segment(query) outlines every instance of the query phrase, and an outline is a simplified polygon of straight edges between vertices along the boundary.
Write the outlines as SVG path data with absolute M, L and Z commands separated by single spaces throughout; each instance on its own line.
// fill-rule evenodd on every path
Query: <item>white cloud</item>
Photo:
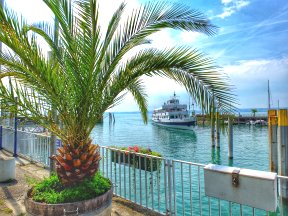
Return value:
M 238 64 L 230 65 L 223 67 L 224 72 L 228 74 L 231 79 L 232 84 L 236 87 L 236 93 L 238 94 L 240 101 L 240 107 L 244 108 L 249 107 L 267 107 L 267 83 L 269 79 L 272 95 L 272 102 L 275 107 L 277 105 L 277 101 L 279 98 L 281 107 L 288 107 L 288 84 L 287 86 L 288 78 L 288 57 L 280 59 L 273 59 L 251 60 L 239 61 Z
M 234 0 L 221 0 L 221 3 L 224 4 L 228 4 L 232 2 Z
M 181 42 L 187 43 L 191 43 L 196 41 L 199 37 L 200 35 L 201 37 L 201 34 L 197 32 L 192 32 L 182 31 L 184 32 L 180 32 L 179 37 L 181 40 Z
M 170 30 L 166 29 L 159 32 L 155 33 L 148 38 L 152 41 L 151 45 L 148 46 L 153 47 L 155 47 L 159 49 L 164 49 L 168 47 L 174 47 L 176 45 L 176 41 L 175 40 L 172 36 Z
M 5 4 L 6 5 L 14 11 L 19 14 L 22 14 L 25 19 L 26 19 L 28 23 L 33 23 L 41 21 L 45 21 L 52 22 L 53 18 L 52 14 L 48 8 L 43 1 L 39 0 L 24 0 L 26 1 L 20 0 L 4 0 Z
M 222 13 L 216 16 L 223 19 L 230 16 L 235 13 L 239 11 L 243 8 L 249 5 L 250 3 L 250 1 L 246 0 L 221 0 L 221 3 L 224 4 L 223 11 Z

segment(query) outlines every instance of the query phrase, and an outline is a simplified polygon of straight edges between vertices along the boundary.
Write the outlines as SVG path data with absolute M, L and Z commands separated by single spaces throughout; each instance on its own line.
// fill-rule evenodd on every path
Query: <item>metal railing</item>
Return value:
M 269 215 L 266 211 L 235 203 L 206 196 L 205 192 L 203 164 L 189 162 L 178 160 L 174 160 L 137 153 L 134 153 L 109 147 L 102 146 L 100 149 L 100 154 L 102 158 L 100 162 L 100 170 L 104 176 L 109 178 L 112 182 L 114 186 L 114 194 L 128 200 L 147 208 L 167 215 L 233 215 Z M 49 166 L 50 141 L 50 137 L 34 133 L 17 130 L 17 154 L 23 155 L 31 160 L 39 162 L 45 166 Z M 14 152 L 14 138 L 15 130 L 11 128 L 2 127 L 2 147 L 10 152 Z M 284 215 L 288 211 L 281 199 L 279 199 L 277 213 L 272 215 Z M 288 181 L 288 177 L 284 176 L 278 176 L 278 188 L 282 180 Z
M 2 126 L 2 147 L 7 150 L 15 154 L 19 154 L 23 156 L 24 156 L 30 160 L 43 164 L 45 166 L 49 166 L 50 162 L 49 155 L 50 157 L 50 137 L 42 134 L 28 132 L 20 130 L 17 130 L 16 143 L 15 142 L 15 130 L 11 128 Z
M 227 201 L 205 196 L 204 179 L 204 164 L 200 164 L 177 160 L 170 160 L 153 156 L 130 152 L 109 147 L 101 147 L 100 153 L 102 157 L 100 165 L 100 169 L 103 175 L 111 180 L 114 185 L 114 194 L 150 209 L 166 215 L 242 215 L 269 215 L 266 211 Z M 277 212 L 275 215 L 283 215 L 285 210 L 282 202 L 279 200 Z M 288 177 L 279 176 L 279 181 L 283 178 L 287 179 Z

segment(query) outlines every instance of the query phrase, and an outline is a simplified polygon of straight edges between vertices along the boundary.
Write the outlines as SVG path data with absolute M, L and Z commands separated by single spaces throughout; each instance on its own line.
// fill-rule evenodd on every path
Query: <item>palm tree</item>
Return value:
M 170 28 L 204 33 L 208 35 L 213 35 L 217 28 L 213 25 L 199 12 L 180 5 L 167 5 L 163 3 L 149 3 L 133 11 L 125 21 L 120 24 L 121 18 L 126 6 L 123 2 L 112 16 L 106 31 L 102 33 L 100 24 L 98 20 L 99 12 L 97 0 L 80 0 L 73 3 L 69 0 L 43 0 L 55 16 L 60 34 L 53 38 L 53 28 L 46 23 L 31 25 L 20 19 L 7 9 L 0 8 L 0 39 L 12 52 L 0 53 L 0 64 L 4 66 L 1 76 L 0 91 L 3 108 L 32 120 L 48 129 L 62 139 L 63 147 L 58 149 L 59 155 L 54 155 L 57 173 L 64 185 L 68 185 L 82 181 L 85 177 L 93 176 L 98 169 L 98 164 L 100 159 L 98 147 L 91 144 L 90 134 L 99 119 L 107 109 L 115 106 L 121 102 L 128 91 L 132 94 L 140 109 L 144 122 L 147 122 L 147 96 L 141 79 L 144 75 L 168 77 L 185 86 L 186 90 L 195 98 L 197 102 L 207 113 L 210 109 L 212 101 L 221 102 L 221 110 L 227 110 L 234 101 L 234 97 L 231 93 L 231 88 L 216 67 L 211 59 L 206 57 L 198 51 L 185 46 L 162 50 L 141 46 L 149 43 L 148 36 L 165 28 Z M 36 39 L 36 35 L 42 37 L 50 47 L 52 58 L 48 59 L 43 53 Z M 4 77 L 12 77 L 14 81 L 10 92 L 4 81 Z M 51 114 L 52 107 L 57 112 L 58 120 L 54 119 Z M 135 47 L 143 48 L 135 51 Z M 59 120 L 62 126 L 59 128 Z
M 255 118 L 256 114 L 258 111 L 256 108 L 255 108 L 251 109 L 251 111 L 252 113 L 254 118 Z

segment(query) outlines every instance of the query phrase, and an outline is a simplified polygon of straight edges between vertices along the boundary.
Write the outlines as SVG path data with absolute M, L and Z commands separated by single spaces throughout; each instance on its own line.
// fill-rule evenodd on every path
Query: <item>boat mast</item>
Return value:
M 270 102 L 271 98 L 270 97 L 270 92 L 269 79 L 268 82 L 268 109 L 269 111 L 271 107 Z

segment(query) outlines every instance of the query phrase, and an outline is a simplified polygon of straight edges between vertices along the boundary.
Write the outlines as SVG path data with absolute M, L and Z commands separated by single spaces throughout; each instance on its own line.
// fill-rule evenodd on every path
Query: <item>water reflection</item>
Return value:
M 221 159 L 220 148 L 212 148 L 211 151 L 211 161 L 213 164 L 217 164 L 220 165 L 221 163 Z
M 160 148 L 164 150 L 163 154 L 169 157 L 177 158 L 180 159 L 184 156 L 188 154 L 193 158 L 197 157 L 196 156 L 197 148 L 197 137 L 196 133 L 192 130 L 182 130 L 164 127 L 156 125 L 152 125 L 152 133 L 155 140 L 158 144 Z

